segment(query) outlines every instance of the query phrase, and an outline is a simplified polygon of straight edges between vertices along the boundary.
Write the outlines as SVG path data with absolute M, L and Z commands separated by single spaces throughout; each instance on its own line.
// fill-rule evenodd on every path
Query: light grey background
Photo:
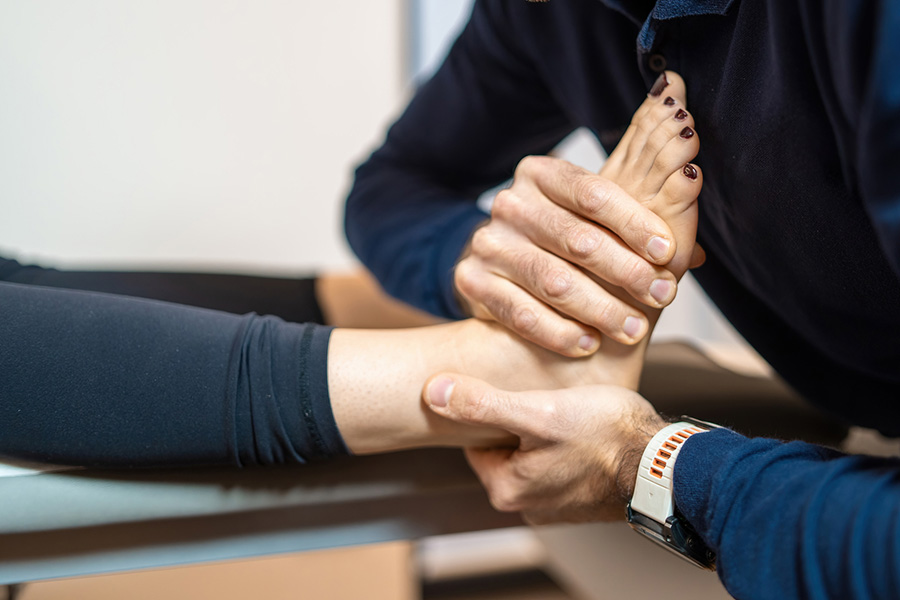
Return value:
M 0 201 L 0 252 L 53 266 L 146 266 L 292 273 L 309 268 L 340 266 L 352 263 L 341 230 L 341 209 L 354 164 L 370 151 L 405 98 L 405 3 L 401 0 L 314 2 L 310 0 L 163 0 L 151 2 L 119 2 L 115 0 L 49 0 L 38 2 L 0 0 Z

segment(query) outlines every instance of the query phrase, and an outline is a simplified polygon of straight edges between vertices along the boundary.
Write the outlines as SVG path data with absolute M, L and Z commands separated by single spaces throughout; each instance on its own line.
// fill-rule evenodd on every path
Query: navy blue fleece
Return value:
M 767 439 L 748 439 L 725 429 L 691 437 L 683 448 L 676 465 L 674 481 L 676 502 L 690 522 L 702 532 L 719 557 L 718 572 L 728 591 L 737 598 L 891 599 L 900 597 L 900 460 L 844 455 L 828 449 L 800 442 L 784 443 Z
M 461 316 L 453 295 L 452 269 L 476 223 L 486 218 L 475 209 L 476 195 L 510 177 L 522 156 L 544 153 L 576 127 L 587 127 L 611 151 L 657 75 L 650 66 L 664 63 L 684 77 L 701 149 L 696 161 L 703 168 L 699 236 L 709 261 L 694 273 L 706 291 L 736 327 L 788 382 L 819 406 L 851 422 L 900 436 L 900 179 L 896 175 L 900 159 L 900 2 L 889 0 L 572 0 L 532 3 L 521 0 L 481 0 L 439 72 L 421 87 L 380 148 L 359 168 L 346 213 L 347 234 L 356 252 L 393 294 L 444 317 Z M 753 589 L 752 597 L 824 597 L 801 581 L 809 573 L 828 572 L 828 595 L 861 589 L 850 582 L 872 579 L 872 597 L 889 597 L 899 555 L 896 542 L 886 543 L 878 519 L 856 523 L 851 548 L 824 528 L 808 529 L 830 509 L 814 501 L 815 489 L 805 484 L 810 460 L 818 466 L 810 472 L 826 478 L 833 467 L 850 477 L 867 472 L 867 463 L 849 459 L 826 460 L 809 447 L 807 458 L 784 462 L 779 478 L 798 477 L 792 500 L 812 512 L 780 514 L 778 524 L 797 532 L 786 536 L 749 505 L 758 498 L 726 485 L 681 498 L 693 516 L 726 505 L 751 517 L 703 521 L 700 531 L 719 545 L 727 584 L 737 590 Z M 840 505 L 864 511 L 872 500 L 900 505 L 897 488 L 863 476 L 841 491 Z M 770 547 L 801 562 L 769 563 L 778 573 L 759 571 L 762 563 L 732 557 L 738 538 L 751 547 Z M 733 453 L 720 468 L 744 481 L 767 480 L 768 463 L 753 469 Z M 810 536 L 843 561 L 824 562 L 822 553 L 806 552 L 796 545 Z M 683 454 L 675 473 L 700 460 L 700 451 Z M 862 565 L 857 551 L 886 558 Z M 752 443 L 733 437 L 731 444 Z

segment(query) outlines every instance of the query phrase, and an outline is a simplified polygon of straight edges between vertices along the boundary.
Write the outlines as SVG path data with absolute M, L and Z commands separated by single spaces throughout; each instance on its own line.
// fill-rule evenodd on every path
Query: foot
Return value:
M 679 281 L 690 265 L 694 251 L 698 217 L 696 201 L 702 186 L 702 174 L 699 168 L 691 163 L 699 151 L 699 139 L 694 127 L 694 121 L 686 106 L 686 91 L 683 78 L 668 70 L 659 79 L 650 94 L 636 112 L 625 134 L 602 168 L 600 174 L 613 181 L 667 222 L 675 237 L 676 254 L 666 267 Z M 614 383 L 637 390 L 649 338 L 662 310 L 637 304 L 624 290 L 613 288 L 601 282 L 605 288 L 640 309 L 647 315 L 650 329 L 638 344 L 631 347 L 606 338 L 593 359 L 603 383 Z M 675 294 L 670 282 L 659 280 L 656 292 L 663 296 Z
M 665 220 L 675 234 L 677 251 L 675 258 L 666 266 L 678 279 L 687 271 L 695 243 L 697 220 L 696 200 L 702 184 L 700 169 L 690 163 L 699 151 L 699 139 L 694 128 L 694 121 L 686 106 L 686 92 L 683 79 L 675 73 L 669 71 L 661 75 L 653 91 L 662 90 L 656 95 L 648 95 L 633 117 L 630 125 L 617 146 L 601 169 L 599 174 L 613 181 Z
M 666 267 L 679 280 L 689 267 L 694 249 L 697 224 L 697 199 L 702 183 L 702 172 L 690 162 L 699 151 L 699 139 L 694 129 L 694 120 L 686 108 L 685 86 L 681 76 L 667 71 L 664 79 L 653 87 L 657 90 L 665 83 L 660 94 L 648 96 L 635 114 L 625 134 L 599 173 L 614 182 L 665 220 L 675 236 L 676 254 Z M 650 329 L 636 345 L 626 345 L 606 336 L 596 354 L 580 359 L 563 358 L 523 341 L 500 325 L 481 321 L 472 321 L 473 335 L 484 335 L 492 340 L 487 347 L 499 348 L 519 370 L 514 381 L 486 379 L 505 389 L 530 389 L 595 384 L 613 384 L 637 390 L 649 337 L 661 311 L 638 303 L 623 289 L 598 280 L 599 285 L 648 315 L 648 326 L 638 321 L 637 326 Z M 675 294 L 674 286 L 666 280 L 659 280 L 655 291 L 664 298 Z M 498 338 L 503 340 L 502 346 L 497 346 Z

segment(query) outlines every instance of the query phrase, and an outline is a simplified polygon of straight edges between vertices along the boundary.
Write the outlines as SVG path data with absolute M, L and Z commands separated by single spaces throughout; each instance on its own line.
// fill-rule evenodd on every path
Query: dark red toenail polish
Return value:
M 679 136 L 685 139 L 689 139 L 693 137 L 695 134 L 693 130 L 689 127 L 684 127 L 679 134 Z
M 654 83 L 649 92 L 650 97 L 658 97 L 662 92 L 669 84 L 665 73 L 661 73 L 660 75 Z
M 687 177 L 692 180 L 696 180 L 699 174 L 696 168 L 689 163 L 684 166 L 683 170 L 683 174 Z
M 664 101 L 664 105 L 670 106 L 674 105 L 676 102 L 674 98 L 670 97 L 666 97 Z
M 679 109 L 674 116 L 675 120 L 679 121 L 683 121 L 687 118 L 688 114 L 685 110 L 681 109 Z

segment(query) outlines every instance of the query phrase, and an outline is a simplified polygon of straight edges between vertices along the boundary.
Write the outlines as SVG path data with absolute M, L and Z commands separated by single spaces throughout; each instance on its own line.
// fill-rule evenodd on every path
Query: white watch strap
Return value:
M 666 426 L 654 436 L 644 450 L 640 463 L 631 505 L 631 509 L 641 513 L 660 523 L 665 523 L 667 518 L 673 514 L 674 505 L 673 496 L 673 475 L 675 462 L 684 442 L 693 435 L 709 431 L 705 428 L 688 422 L 679 422 Z

